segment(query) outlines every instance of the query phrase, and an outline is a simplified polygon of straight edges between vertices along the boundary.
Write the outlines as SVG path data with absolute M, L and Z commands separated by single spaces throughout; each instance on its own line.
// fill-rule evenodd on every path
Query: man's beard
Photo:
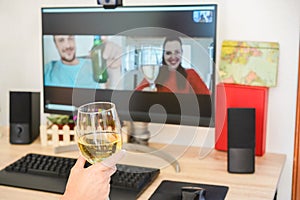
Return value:
M 65 56 L 61 58 L 64 63 L 71 63 L 76 59 L 76 55 L 74 54 L 71 58 L 65 57 Z

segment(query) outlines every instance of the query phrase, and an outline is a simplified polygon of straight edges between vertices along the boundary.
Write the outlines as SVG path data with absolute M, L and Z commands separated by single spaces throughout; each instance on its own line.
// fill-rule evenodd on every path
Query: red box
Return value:
M 267 113 L 268 91 L 268 87 L 252 86 L 248 86 L 235 84 L 221 83 L 217 85 L 216 92 L 216 106 L 215 139 L 215 149 L 220 150 L 227 151 L 227 108 L 256 108 L 256 139 L 255 143 L 256 147 L 255 152 L 257 156 L 261 156 L 265 154 L 266 138 L 266 131 Z

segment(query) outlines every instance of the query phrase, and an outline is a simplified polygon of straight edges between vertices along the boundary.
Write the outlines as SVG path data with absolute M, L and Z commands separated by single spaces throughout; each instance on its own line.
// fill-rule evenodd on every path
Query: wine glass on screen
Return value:
M 108 102 L 94 102 L 80 106 L 78 110 L 76 132 L 76 136 L 78 145 L 81 152 L 88 162 L 92 164 L 102 161 L 114 154 L 120 151 L 122 147 L 121 124 L 117 114 L 115 104 Z
M 156 91 L 156 88 L 155 81 L 159 73 L 160 61 L 158 57 L 157 52 L 158 50 L 153 46 L 149 45 L 145 45 L 141 47 L 140 56 L 139 66 L 140 70 L 144 76 L 145 78 L 149 83 L 149 87 L 150 91 Z

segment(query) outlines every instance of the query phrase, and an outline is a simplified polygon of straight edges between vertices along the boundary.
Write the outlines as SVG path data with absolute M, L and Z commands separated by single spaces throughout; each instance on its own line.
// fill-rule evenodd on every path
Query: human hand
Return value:
M 79 200 L 83 199 L 92 200 L 107 200 L 109 195 L 110 189 L 110 177 L 116 170 L 115 164 L 125 155 L 125 151 L 123 150 L 116 154 L 115 154 L 104 161 L 103 162 L 94 164 L 87 168 L 84 168 L 85 162 L 86 161 L 84 157 L 80 156 L 75 164 L 72 169 L 69 177 L 65 192 L 61 199 L 62 200 Z
M 103 53 L 103 57 L 106 61 L 107 67 L 110 68 L 117 68 L 121 66 L 121 54 L 122 52 L 121 47 L 113 42 L 109 41 L 106 41 L 105 43 L 105 47 Z

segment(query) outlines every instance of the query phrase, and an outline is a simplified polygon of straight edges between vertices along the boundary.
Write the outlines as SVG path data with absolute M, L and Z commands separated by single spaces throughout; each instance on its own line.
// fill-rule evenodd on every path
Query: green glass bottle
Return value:
M 101 41 L 101 36 L 97 35 L 95 36 L 94 37 L 94 42 L 93 47 L 91 51 L 91 56 L 93 68 L 93 72 L 94 76 L 93 77 L 95 81 L 102 85 L 106 83 L 108 79 L 108 75 L 106 61 L 103 57 L 103 53 L 104 47 L 102 39 Z

